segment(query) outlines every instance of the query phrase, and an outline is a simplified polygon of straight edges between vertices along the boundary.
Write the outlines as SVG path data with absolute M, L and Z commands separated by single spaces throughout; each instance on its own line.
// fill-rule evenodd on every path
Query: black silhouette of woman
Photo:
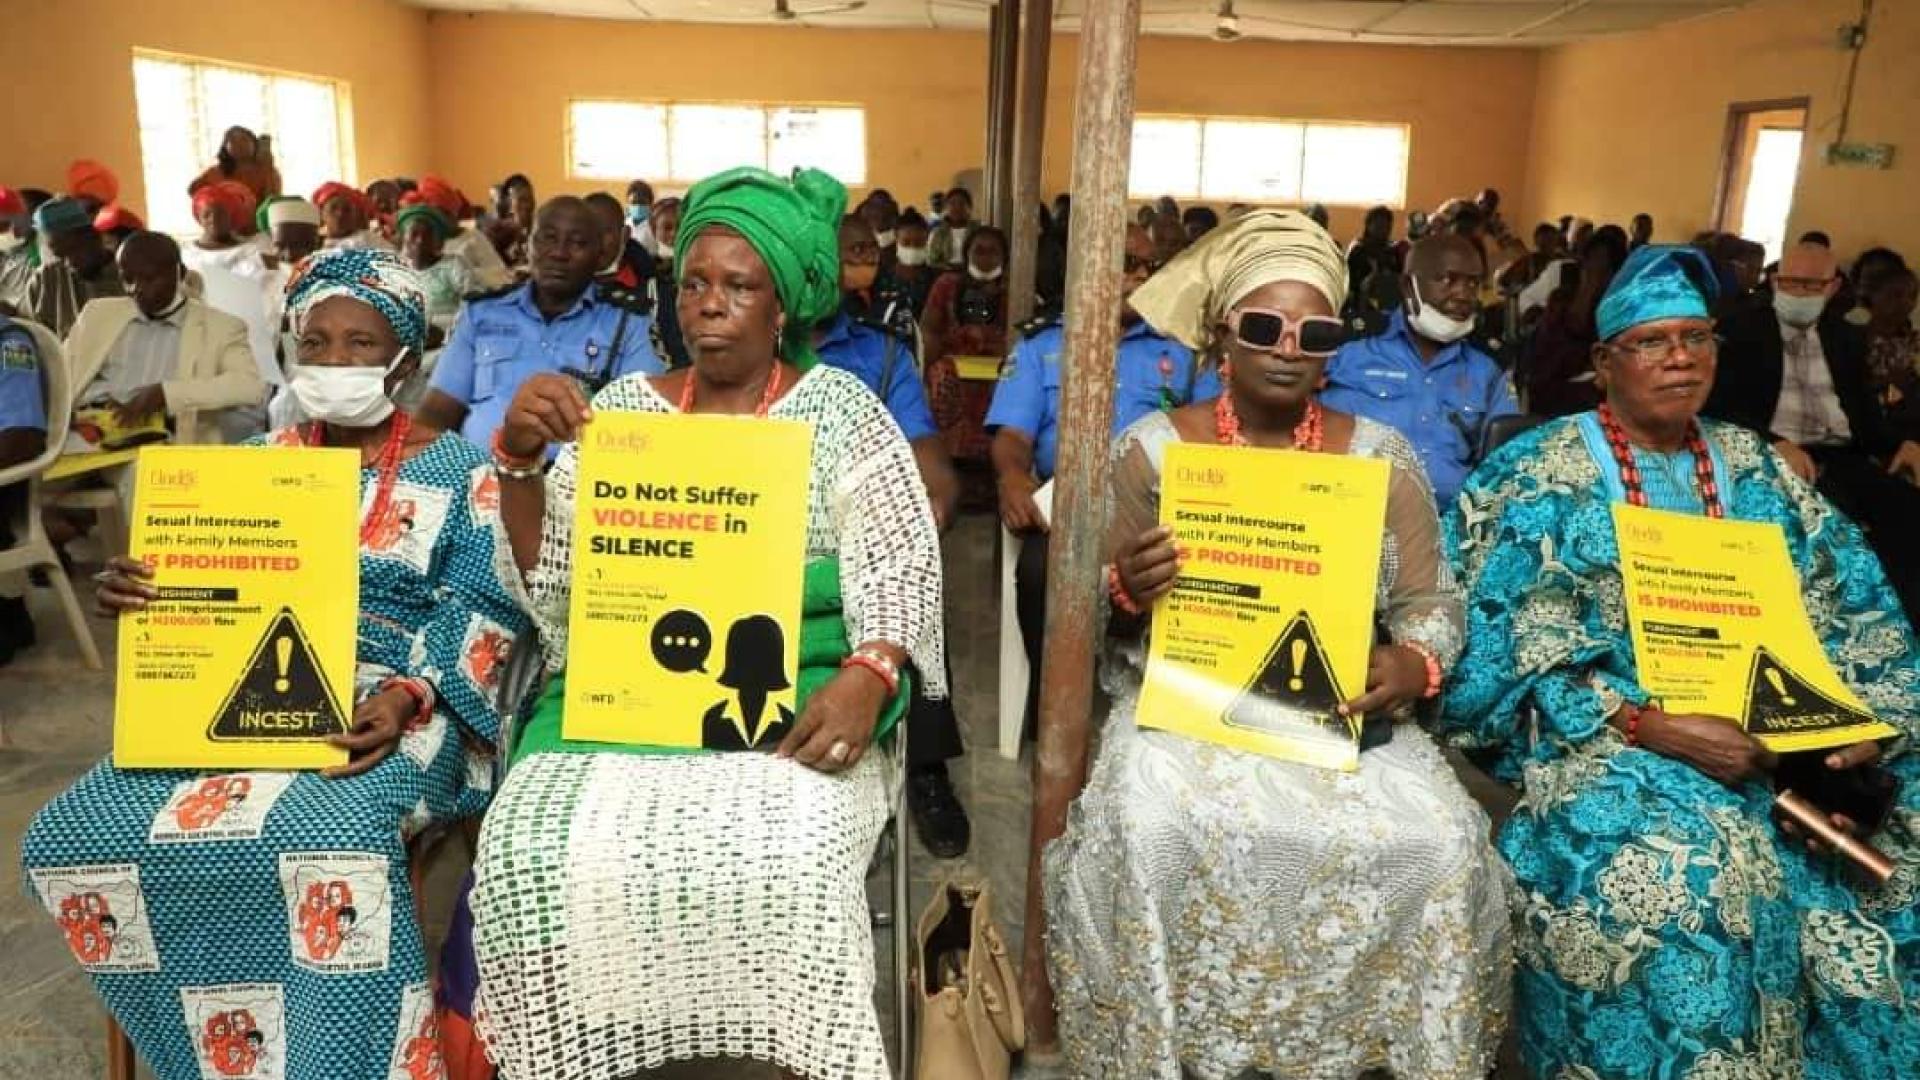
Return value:
M 747 750 L 778 744 L 794 723 L 794 713 L 784 706 L 777 706 L 777 718 L 767 719 L 768 695 L 792 686 L 784 669 L 785 655 L 784 633 L 778 622 L 768 615 L 751 615 L 735 621 L 727 633 L 725 666 L 718 684 L 736 692 L 734 698 L 717 702 L 704 713 L 702 725 L 702 747 L 713 750 Z M 728 716 L 728 706 L 737 700 L 737 716 Z

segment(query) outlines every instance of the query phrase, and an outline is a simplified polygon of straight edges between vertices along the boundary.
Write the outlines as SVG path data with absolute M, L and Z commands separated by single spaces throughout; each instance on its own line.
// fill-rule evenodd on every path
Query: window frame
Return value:
M 1135 191 L 1129 179 L 1128 201 L 1135 202 L 1171 195 L 1178 199 L 1214 202 L 1226 200 L 1260 206 L 1291 206 L 1317 201 L 1329 207 L 1365 208 L 1381 204 L 1398 211 L 1406 207 L 1410 182 L 1412 125 L 1406 122 L 1347 119 L 1141 111 L 1134 114 L 1133 121 L 1182 122 L 1195 124 L 1200 155 L 1193 170 L 1200 186 L 1196 191 L 1187 194 L 1156 191 Z M 1215 123 L 1295 125 L 1300 133 L 1301 156 L 1296 168 L 1294 188 L 1300 193 L 1297 198 L 1276 200 L 1250 194 L 1206 194 L 1206 155 L 1208 125 Z M 1306 149 L 1311 141 L 1310 134 L 1314 128 L 1346 128 L 1391 129 L 1400 131 L 1399 193 L 1391 199 L 1310 199 L 1305 192 L 1306 168 Z
M 203 92 L 204 69 L 218 69 L 273 80 L 291 80 L 322 85 L 332 91 L 338 176 L 333 178 L 357 185 L 358 177 L 352 87 L 350 81 L 322 74 L 140 46 L 131 47 L 127 70 L 134 85 L 135 109 L 134 126 L 148 221 L 156 220 L 154 207 L 169 194 L 148 189 L 145 131 L 139 117 L 138 65 L 142 60 L 191 68 L 197 94 L 193 101 L 170 103 L 186 111 L 189 105 L 192 126 L 200 129 L 202 168 L 193 171 L 197 176 L 212 159 L 220 136 L 228 125 L 210 128 Z M 274 136 L 277 143 L 283 134 L 275 123 L 260 132 Z M 188 197 L 183 189 L 174 196 L 183 201 Z M 270 109 L 273 95 L 269 92 L 268 101 Z
M 761 113 L 762 151 L 758 167 L 766 168 L 772 159 L 774 113 L 785 110 L 842 110 L 858 113 L 861 123 L 860 153 L 862 175 L 856 179 L 838 177 L 852 189 L 867 185 L 871 154 L 871 140 L 866 105 L 851 102 L 738 100 L 696 98 L 646 99 L 587 95 L 568 97 L 563 106 L 562 169 L 568 181 L 595 182 L 629 181 L 643 179 L 660 187 L 683 190 L 706 176 L 681 176 L 674 174 L 673 147 L 676 109 L 680 107 L 710 107 L 757 110 Z M 664 110 L 665 119 L 663 127 L 665 142 L 662 156 L 666 159 L 668 176 L 644 176 L 582 172 L 575 169 L 575 106 L 579 104 L 658 107 Z

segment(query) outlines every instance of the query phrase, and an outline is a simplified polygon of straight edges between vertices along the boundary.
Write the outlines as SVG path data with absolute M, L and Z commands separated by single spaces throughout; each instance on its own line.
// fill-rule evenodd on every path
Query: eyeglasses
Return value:
M 1802 291 L 1809 294 L 1824 291 L 1831 283 L 1833 278 L 1794 277 L 1780 276 L 1776 275 L 1773 280 L 1775 286 Z
M 1265 351 L 1277 351 L 1290 333 L 1299 351 L 1306 356 L 1324 357 L 1333 355 L 1347 340 L 1347 326 L 1342 320 L 1329 316 L 1310 315 L 1295 319 L 1278 310 L 1249 307 L 1238 310 L 1229 316 L 1228 326 L 1240 343 L 1248 348 Z
M 1706 329 L 1694 329 L 1675 335 L 1660 335 L 1613 343 L 1610 347 L 1627 354 L 1642 366 L 1653 366 L 1666 361 L 1677 346 L 1691 357 L 1702 357 L 1717 348 L 1718 338 L 1713 331 Z
M 1128 254 L 1123 256 L 1123 270 L 1125 274 L 1132 275 L 1144 272 L 1150 275 L 1159 271 L 1164 265 L 1161 261 Z

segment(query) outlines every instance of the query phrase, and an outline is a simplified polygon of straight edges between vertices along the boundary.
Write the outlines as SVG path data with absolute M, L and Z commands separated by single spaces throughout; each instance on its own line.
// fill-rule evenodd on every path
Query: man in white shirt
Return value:
M 162 233 L 136 233 L 121 246 L 116 262 L 128 296 L 99 299 L 85 305 L 66 342 L 77 404 L 109 407 L 119 427 L 135 427 L 163 416 L 178 443 L 221 443 L 251 432 L 222 430 L 226 411 L 262 405 L 265 389 L 248 342 L 246 324 L 186 295 L 183 285 L 185 272 L 176 243 Z

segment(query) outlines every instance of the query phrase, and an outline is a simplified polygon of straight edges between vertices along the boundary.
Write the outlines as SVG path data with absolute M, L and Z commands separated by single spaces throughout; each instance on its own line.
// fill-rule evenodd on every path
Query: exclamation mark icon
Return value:
M 1764 676 L 1780 697 L 1783 705 L 1788 706 L 1793 706 L 1797 704 L 1796 699 L 1788 693 L 1781 675 L 1777 668 L 1764 668 Z
M 1291 691 L 1297 693 L 1304 691 L 1304 680 L 1302 676 L 1302 670 L 1306 654 L 1306 641 L 1302 639 L 1296 639 L 1290 643 L 1289 649 L 1291 656 L 1291 674 L 1288 680 L 1288 686 Z
M 274 687 L 277 692 L 284 694 L 290 692 L 290 681 L 288 677 L 288 668 L 290 662 L 293 642 L 290 636 L 282 635 L 275 639 L 274 647 L 278 676 L 275 680 Z

